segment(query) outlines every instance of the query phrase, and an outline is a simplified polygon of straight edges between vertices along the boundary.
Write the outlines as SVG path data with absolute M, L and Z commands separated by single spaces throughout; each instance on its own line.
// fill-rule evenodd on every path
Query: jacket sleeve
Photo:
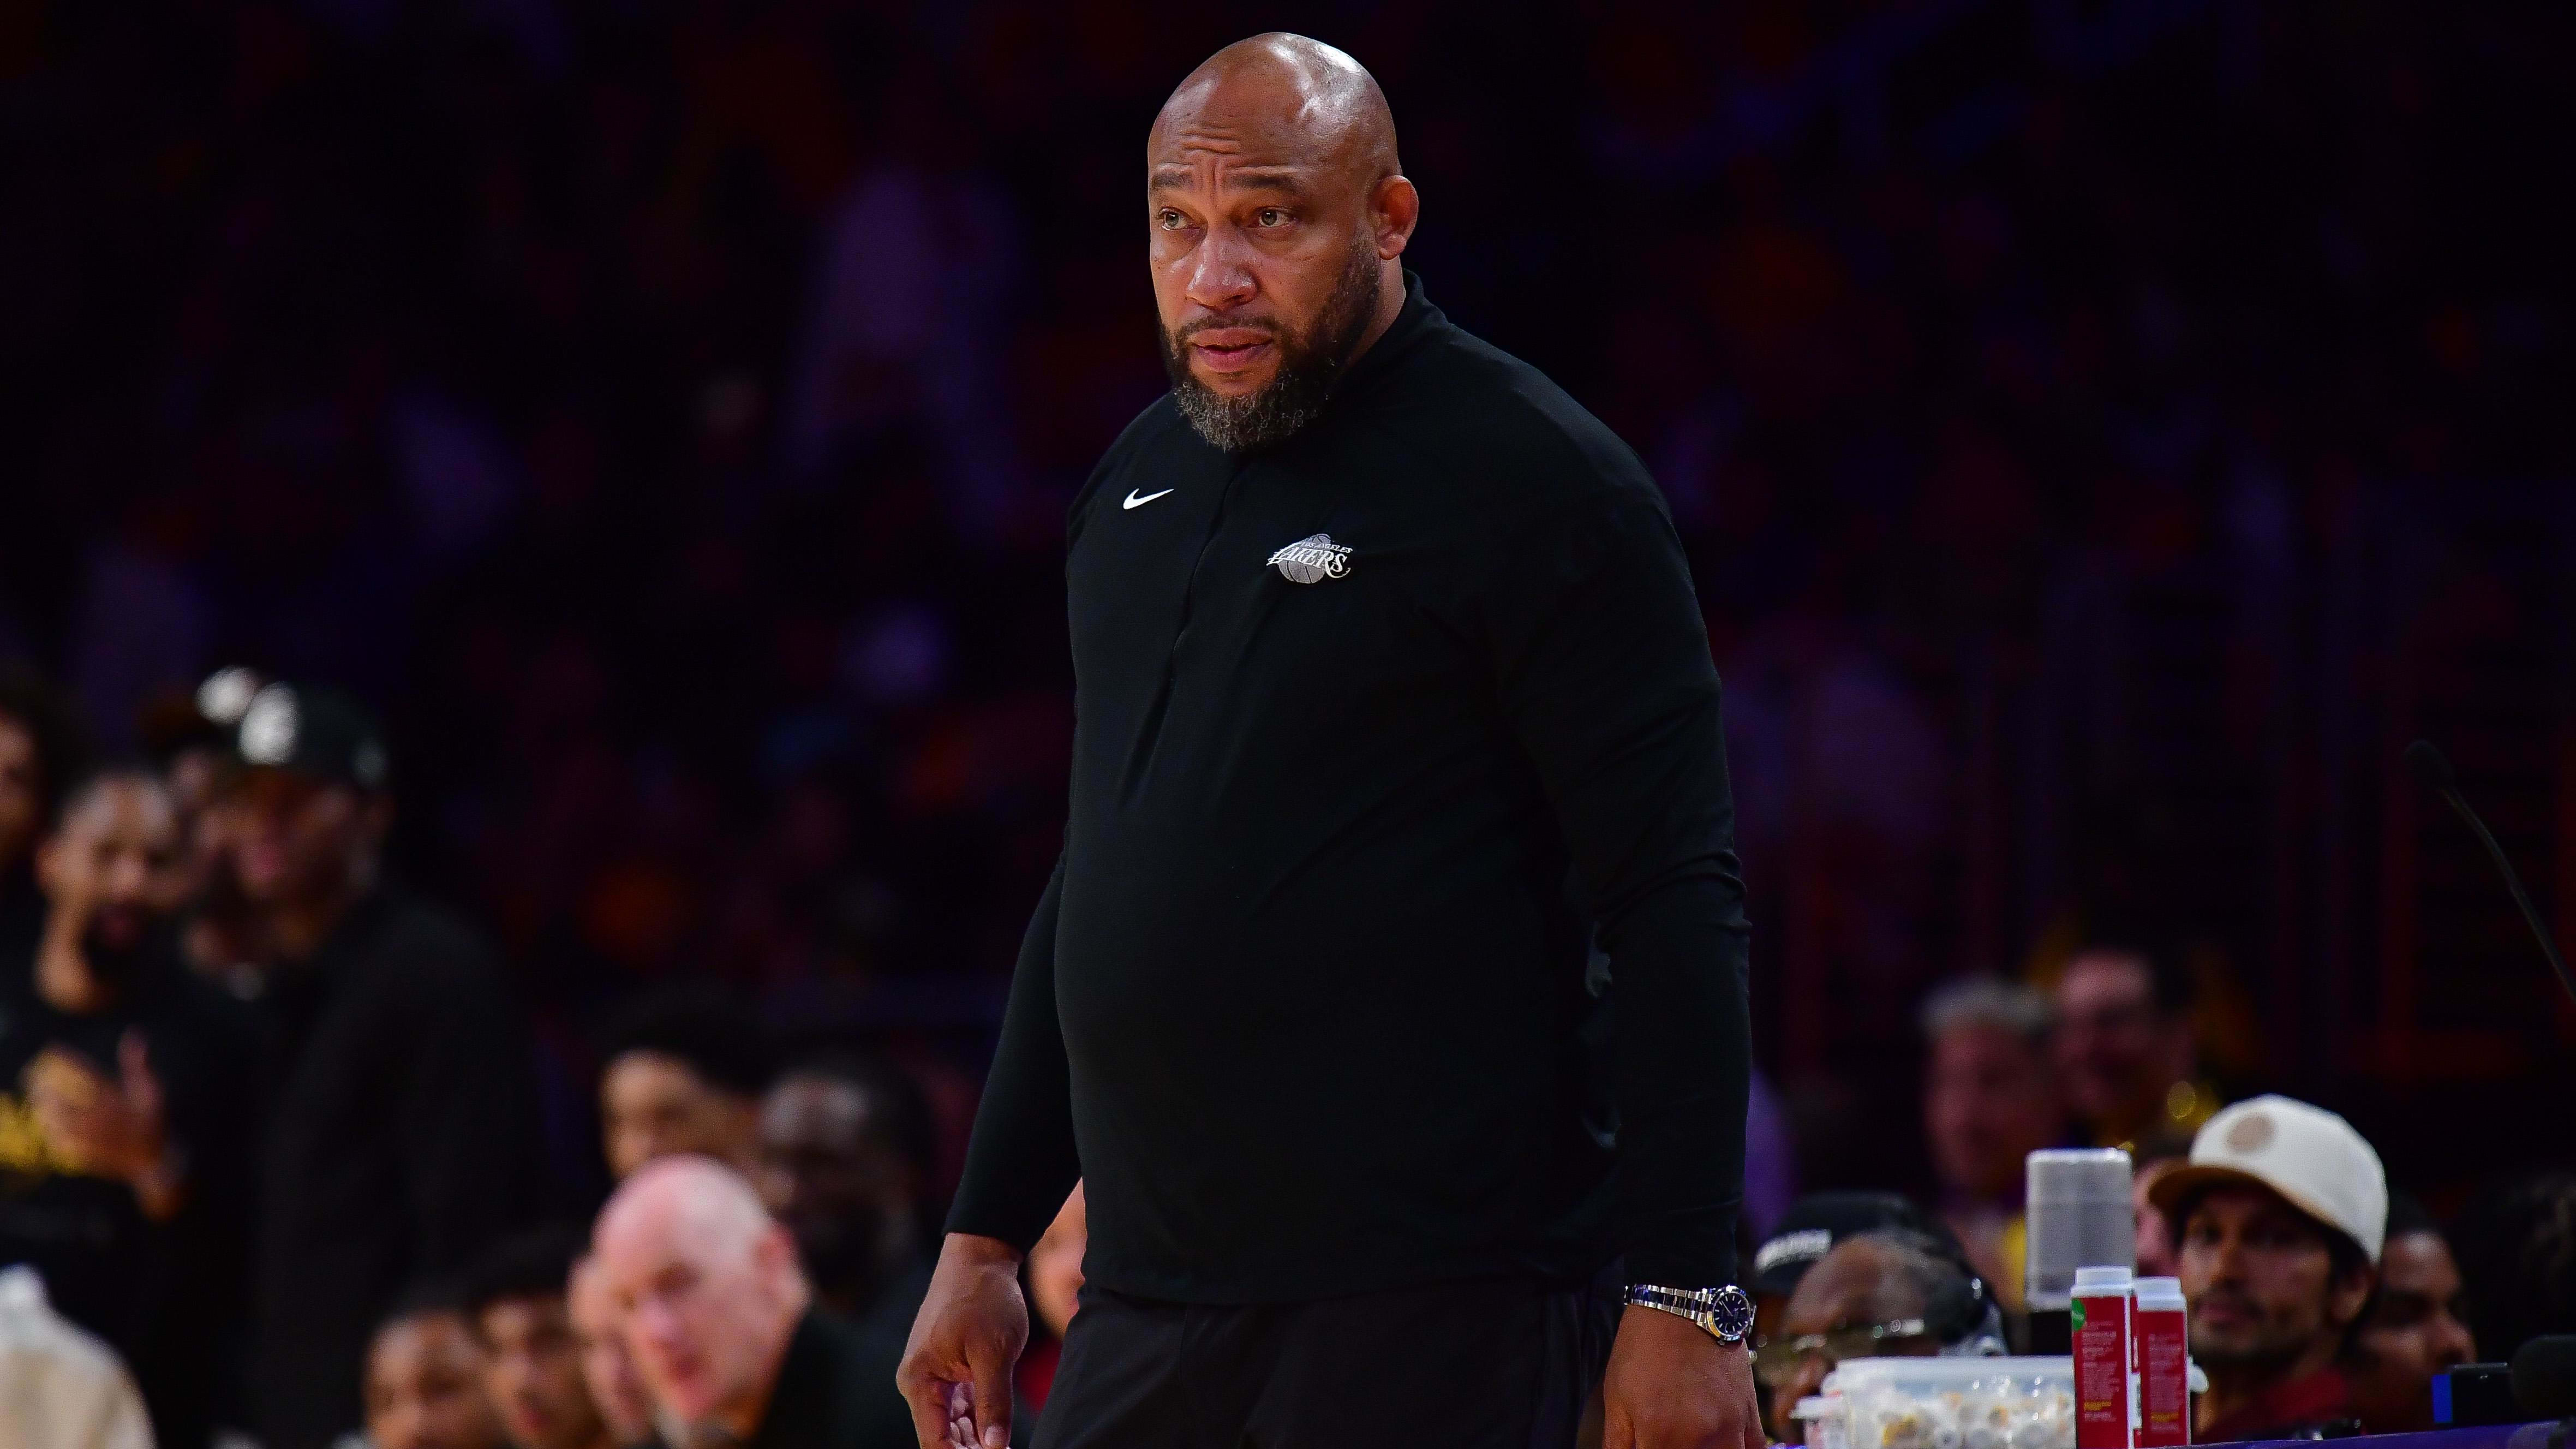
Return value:
M 997 1050 L 978 1110 L 963 1175 L 948 1221 L 947 1231 L 997 1238 L 1025 1251 L 1044 1233 L 1078 1180 L 1081 1171 L 1073 1134 L 1068 1064 L 1058 1015 L 1054 969 L 1057 919 L 1065 869 L 1060 858 L 1030 922 L 1013 978 Z
M 1681 546 L 1650 480 L 1630 461 L 1606 486 L 1585 487 L 1505 532 L 1489 597 L 1490 640 L 1502 707 L 1559 818 L 1578 891 L 1611 964 L 1621 1243 L 1628 1278 L 1685 1288 L 1735 1281 L 1734 1223 L 1742 1197 L 1750 1060 L 1746 970 L 1747 931 L 1720 717 L 1720 690 Z

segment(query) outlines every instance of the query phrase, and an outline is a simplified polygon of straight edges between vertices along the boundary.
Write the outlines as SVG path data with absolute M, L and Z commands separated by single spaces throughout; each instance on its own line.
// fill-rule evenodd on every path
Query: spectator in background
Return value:
M 1927 1046 L 1924 1114 L 1941 1216 L 2009 1311 L 2021 1311 L 2027 1228 L 2022 1206 L 2028 1153 L 2056 1143 L 2064 1120 L 2048 1062 L 2049 1005 L 2030 988 L 1990 978 L 1970 978 L 1939 988 L 1926 1000 L 1921 1019 Z
M 2431 1379 L 2450 1368 L 2476 1359 L 2477 1346 L 2465 1322 L 2466 1304 L 2461 1277 L 2448 1244 L 2432 1217 L 2411 1194 L 2391 1191 L 2377 1290 L 2353 1336 L 2345 1370 L 2352 1387 L 2354 1409 L 2366 1432 L 2376 1434 L 2433 1429 Z
M 1087 1243 L 1087 1209 L 1082 1188 L 1078 1183 L 1057 1216 L 1023 1261 L 1027 1301 L 1046 1337 L 1029 1345 L 1014 1369 L 1014 1386 L 1020 1405 L 1013 1422 L 1033 1425 L 1050 1391 L 1070 1323 L 1078 1308 L 1078 1296 L 1084 1281 L 1083 1258 Z
M 897 1352 L 862 1336 L 833 1314 L 814 1306 L 788 1233 L 771 1218 L 748 1183 L 723 1163 L 688 1154 L 648 1164 L 626 1179 L 601 1214 L 594 1240 L 605 1282 L 622 1315 L 627 1343 L 658 1408 L 684 1425 L 691 1444 L 720 1434 L 730 1441 L 815 1449 L 915 1449 L 913 1418 L 894 1385 Z
M 2136 1271 L 2139 1276 L 2179 1277 L 2177 1227 L 2153 1201 L 2155 1184 L 2165 1175 L 2189 1164 L 2190 1139 L 2151 1134 L 2131 1148 L 2133 1171 L 2132 1189 Z
M 1929 1232 L 1884 1227 L 1861 1233 L 1837 1244 L 1806 1271 L 1784 1309 L 1777 1332 L 1764 1337 L 1754 1348 L 1756 1376 L 1766 1389 L 1774 1433 L 1792 1432 L 1791 1412 L 1801 1398 L 1815 1394 L 1835 1365 L 1849 1359 L 1896 1356 L 1989 1356 L 2007 1353 L 2001 1312 L 1989 1286 L 1953 1244 Z
M 24 1265 L 0 1270 L 0 1387 L 0 1443 L 15 1449 L 155 1449 L 152 1427 L 137 1389 L 111 1348 L 51 1310 L 40 1275 Z
M 211 1439 L 234 1340 L 245 1250 L 251 1058 L 237 1008 L 180 968 L 170 948 L 180 846 L 172 805 L 155 775 L 124 767 L 73 784 L 35 851 L 36 875 L 47 907 L 41 936 L 31 952 L 0 963 L 0 1262 L 27 1261 L 42 1271 L 57 1310 L 107 1341 L 133 1370 L 163 1445 L 203 1446 Z
M 2189 1351 L 2210 1379 L 2196 1411 L 2195 1442 L 2294 1437 L 2350 1417 L 2353 1394 L 2338 1365 L 2345 1340 L 2371 1296 L 2387 1220 L 2389 1195 L 2376 1151 L 2342 1118 L 2305 1103 L 2266 1094 L 2214 1115 L 2195 1138 L 2189 1165 L 2165 1174 L 2155 1187 L 2154 1203 L 2181 1227 L 2179 1272 L 2188 1306 Z
M 932 1264 L 922 1204 L 933 1163 L 928 1110 L 918 1086 L 898 1070 L 874 1059 L 838 1055 L 802 1064 L 783 1075 L 764 1099 L 759 1116 L 761 1167 L 757 1180 L 767 1205 L 791 1234 L 818 1301 L 871 1337 L 898 1346 L 905 1341 L 928 1288 Z
M 279 951 L 263 996 L 278 1082 L 269 1110 L 255 1276 L 254 1404 L 263 1449 L 322 1449 L 358 1423 L 361 1360 L 368 1333 L 407 1283 L 426 1273 L 452 1273 L 538 1209 L 542 1175 L 531 1052 L 489 952 L 459 920 L 385 881 L 380 852 L 392 813 L 386 746 L 364 710 L 336 691 L 272 683 L 254 696 L 235 730 L 241 769 L 212 808 L 224 816 L 244 889 Z
M 179 819 L 187 907 L 177 946 L 182 960 L 194 971 L 240 997 L 255 997 L 263 985 L 262 964 L 271 953 L 261 938 L 261 915 L 245 894 L 225 828 L 229 818 L 210 809 L 237 766 L 232 732 L 264 681 L 247 668 L 234 667 L 216 671 L 191 695 L 164 699 L 147 713 L 143 730 L 147 751 L 167 786 Z
M 0 669 L 0 960 L 16 959 L 34 944 L 45 911 L 31 869 L 33 848 L 65 785 L 80 770 L 81 735 L 61 696 L 42 680 L 19 668 Z
M 600 1092 L 605 1154 L 613 1175 L 621 1180 L 649 1161 L 668 1155 L 695 1154 L 716 1158 L 748 1176 L 760 1170 L 760 1102 L 776 1071 L 774 1048 L 762 1023 L 733 996 L 710 987 L 686 986 L 657 990 L 636 999 L 612 1020 L 605 1037 Z
M 626 1346 L 619 1315 L 595 1256 L 586 1255 L 574 1266 L 568 1281 L 568 1314 L 579 1343 L 582 1377 L 612 1443 L 622 1449 L 642 1449 L 656 1443 L 654 1406 Z
M 1910 1199 L 1895 1193 L 1839 1191 L 1810 1194 L 1796 1200 L 1782 1217 L 1774 1233 L 1760 1244 L 1750 1260 L 1752 1273 L 1747 1285 L 1756 1306 L 1755 1339 L 1773 1334 L 1783 1310 L 1808 1271 L 1838 1244 L 1860 1234 L 1888 1230 L 1934 1233 L 1934 1224 Z
M 2198 1079 L 2191 1018 L 2192 997 L 2188 978 L 2167 953 L 2123 944 L 2099 943 L 2077 952 L 2066 965 L 2056 991 L 2055 1056 L 2066 1101 L 2096 1145 L 2128 1147 L 2147 1134 L 2183 1135 L 2197 1131 L 2219 1106 L 2215 1089 Z
M 2469 1309 L 2468 1323 L 2487 1361 L 2508 1362 L 2525 1341 L 2540 1334 L 2576 1332 L 2576 1173 L 2550 1172 L 2512 1184 L 2482 1197 L 2458 1220 L 2455 1241 Z
M 616 1444 L 586 1386 L 581 1343 L 568 1308 L 569 1282 L 584 1241 L 576 1230 L 547 1227 L 509 1240 L 490 1251 L 465 1277 L 465 1317 L 486 1357 L 485 1382 L 490 1400 L 513 1449 L 615 1449 Z
M 374 1331 L 365 1349 L 363 1389 L 367 1449 L 508 1449 L 485 1389 L 486 1360 L 460 1309 L 447 1297 L 421 1294 L 395 1310 Z

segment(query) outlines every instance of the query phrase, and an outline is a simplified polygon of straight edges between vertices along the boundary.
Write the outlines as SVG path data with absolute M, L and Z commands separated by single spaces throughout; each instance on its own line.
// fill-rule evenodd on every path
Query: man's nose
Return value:
M 1251 300 L 1258 290 L 1250 265 L 1250 247 L 1237 228 L 1220 223 L 1210 227 L 1189 258 L 1185 290 L 1187 301 L 1212 311 L 1229 310 Z
M 2439 1318 L 2434 1354 L 2436 1367 L 2444 1369 L 2469 1362 L 2475 1357 L 2475 1344 L 2467 1327 L 2456 1318 L 2444 1312 Z

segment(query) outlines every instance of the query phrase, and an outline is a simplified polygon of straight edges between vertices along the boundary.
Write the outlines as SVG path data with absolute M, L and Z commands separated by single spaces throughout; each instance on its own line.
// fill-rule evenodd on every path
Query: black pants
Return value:
M 1568 1449 L 1607 1360 L 1618 1312 L 1615 1296 L 1599 1286 L 1569 1289 L 1520 1280 L 1486 1280 L 1295 1304 L 1214 1306 L 1154 1302 L 1086 1285 L 1034 1438 L 1038 1449 Z

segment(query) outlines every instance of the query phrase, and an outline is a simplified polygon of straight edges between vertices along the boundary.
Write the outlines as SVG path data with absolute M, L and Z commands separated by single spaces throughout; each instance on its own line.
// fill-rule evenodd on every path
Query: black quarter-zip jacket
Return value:
M 1204 1304 L 1294 1301 L 1496 1274 L 1579 1280 L 1623 1252 L 1629 1279 L 1699 1287 L 1732 1281 L 1748 1072 L 1744 922 L 1715 673 L 1683 554 L 1657 489 L 1629 448 L 1542 374 L 1446 322 L 1411 277 L 1400 317 L 1347 373 L 1321 417 L 1279 447 L 1232 455 L 1206 444 L 1163 397 L 1125 429 L 1071 507 L 1067 571 L 1077 720 L 1065 850 L 1028 931 L 950 1228 L 1028 1245 L 1080 1176 L 1089 1207 L 1086 1277 L 1131 1295 Z

